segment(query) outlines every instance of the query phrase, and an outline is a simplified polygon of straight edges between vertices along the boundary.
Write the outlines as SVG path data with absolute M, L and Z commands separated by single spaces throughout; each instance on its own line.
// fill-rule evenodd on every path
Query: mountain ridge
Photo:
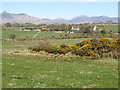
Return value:
M 91 16 L 91 17 L 84 15 L 77 16 L 72 18 L 73 19 L 66 20 L 68 19 L 60 18 L 52 19 L 46 18 L 40 19 L 36 17 L 28 15 L 24 13 L 15 14 L 13 13 L 9 13 L 5 11 L 1 13 L 0 14 L 0 19 L 2 19 L 2 23 L 26 23 L 41 24 L 47 24 L 62 23 L 67 23 L 69 24 L 74 23 L 72 24 L 77 23 L 90 23 L 103 22 L 110 21 L 114 22 L 118 22 L 118 18 L 116 17 L 101 16 Z

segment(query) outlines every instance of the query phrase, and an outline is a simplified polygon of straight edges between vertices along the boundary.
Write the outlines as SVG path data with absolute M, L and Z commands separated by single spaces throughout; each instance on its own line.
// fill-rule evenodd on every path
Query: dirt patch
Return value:
M 44 51 L 37 52 L 26 50 L 22 51 L 16 51 L 11 54 L 23 55 L 27 55 L 40 56 L 47 55 L 48 53 Z

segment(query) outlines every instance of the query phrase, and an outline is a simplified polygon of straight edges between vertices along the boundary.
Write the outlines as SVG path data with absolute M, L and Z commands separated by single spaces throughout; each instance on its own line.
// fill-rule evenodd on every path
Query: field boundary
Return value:
M 0 41 L 31 41 L 31 40 L 60 40 L 60 39 L 78 39 L 78 38 L 104 38 L 104 37 L 101 36 L 65 36 L 65 37 L 40 37 L 40 38 L 19 38 L 19 39 L 0 39 Z M 111 36 L 107 36 L 107 38 L 119 38 L 114 36 L 114 37 L 113 36 L 112 37 Z M 105 38 L 106 38 L 106 37 Z

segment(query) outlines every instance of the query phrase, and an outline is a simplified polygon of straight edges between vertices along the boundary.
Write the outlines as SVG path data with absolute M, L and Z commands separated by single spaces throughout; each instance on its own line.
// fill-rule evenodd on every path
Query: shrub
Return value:
M 50 46 L 46 46 L 45 48 L 44 46 L 44 50 L 49 53 L 57 54 L 58 52 L 57 53 L 57 48 L 55 48 Z
M 65 44 L 60 45 L 61 48 L 66 48 L 68 46 Z
M 106 31 L 105 30 L 101 30 L 100 32 L 104 37 L 106 33 Z
M 100 38 L 102 39 L 85 40 L 80 43 L 78 43 L 75 45 L 69 45 L 63 44 L 59 46 L 53 46 L 49 45 L 49 43 L 47 42 L 41 43 L 40 46 L 32 48 L 31 50 L 38 52 L 43 50 L 49 53 L 57 54 L 57 53 L 61 54 L 65 54 L 69 52 L 70 52 L 77 55 L 82 56 L 86 56 L 90 58 L 94 58 L 107 57 L 119 58 L 119 52 L 118 52 L 120 49 L 120 40 L 116 40 L 104 38 Z
M 33 51 L 39 52 L 40 51 L 44 51 L 44 48 L 43 48 L 39 46 L 35 46 L 37 47 L 31 47 L 27 48 Z
M 77 55 L 84 56 L 86 54 L 86 50 L 78 49 L 74 50 L 71 52 Z
M 16 35 L 15 34 L 11 34 L 9 35 L 10 39 L 15 39 L 16 37 Z

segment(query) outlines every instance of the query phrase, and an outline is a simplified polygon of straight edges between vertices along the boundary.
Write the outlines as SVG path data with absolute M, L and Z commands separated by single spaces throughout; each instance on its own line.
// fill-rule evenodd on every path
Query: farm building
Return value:
M 72 25 L 71 31 L 77 31 L 81 29 L 78 27 L 73 27 Z

